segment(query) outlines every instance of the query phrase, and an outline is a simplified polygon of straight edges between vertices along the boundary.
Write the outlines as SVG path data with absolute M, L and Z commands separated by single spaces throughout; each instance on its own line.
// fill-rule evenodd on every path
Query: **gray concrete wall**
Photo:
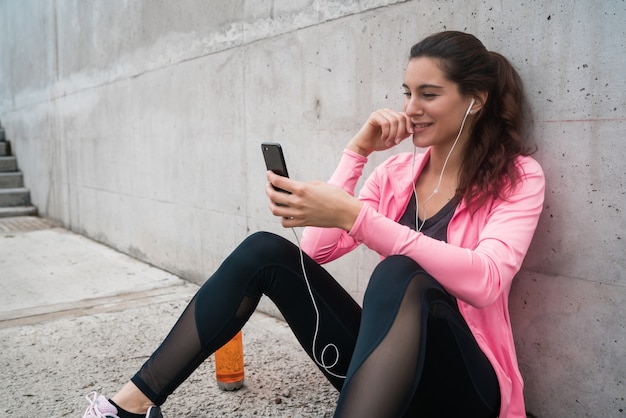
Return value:
M 400 108 L 402 75 L 409 47 L 425 35 L 448 28 L 475 33 L 488 47 L 509 57 L 524 78 L 534 111 L 534 135 L 540 148 L 536 156 L 547 173 L 546 207 L 535 240 L 511 295 L 512 313 L 529 411 L 539 417 L 617 417 L 626 415 L 626 318 L 625 216 L 626 145 L 623 140 L 626 110 L 625 1 L 526 2 L 478 0 L 350 1 L 315 0 L 279 1 L 140 1 L 0 0 L 0 115 L 40 214 L 61 221 L 66 227 L 191 280 L 200 283 L 249 232 L 265 228 L 293 239 L 267 211 L 264 190 L 265 179 L 259 144 L 267 139 L 283 143 L 292 177 L 303 180 L 326 179 L 332 171 L 345 144 L 371 111 L 381 106 Z M 377 257 L 363 248 L 328 266 L 359 301 Z M 386 156 L 376 156 L 368 169 Z

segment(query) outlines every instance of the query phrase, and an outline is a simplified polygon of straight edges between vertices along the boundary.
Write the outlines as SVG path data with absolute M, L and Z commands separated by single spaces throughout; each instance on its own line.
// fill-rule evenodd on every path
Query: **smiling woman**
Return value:
M 460 160 L 469 139 L 470 126 L 464 130 L 469 115 L 482 105 L 484 93 L 479 98 L 472 97 L 467 105 L 468 97 L 462 97 L 455 83 L 448 80 L 440 69 L 435 59 L 419 57 L 410 60 L 405 75 L 405 99 L 404 109 L 411 122 L 414 147 L 431 148 L 431 161 L 416 182 L 415 193 L 417 213 L 416 218 L 422 213 L 422 221 L 421 226 L 416 219 L 417 230 L 420 232 L 428 216 L 427 203 L 432 214 L 436 213 L 455 196 Z M 439 168 L 437 161 L 442 162 Z M 460 120 L 460 128 L 456 126 Z M 448 175 L 444 176 L 448 167 Z M 438 172 L 439 176 L 433 176 Z
M 337 168 L 328 182 L 302 182 L 268 172 L 266 192 L 271 210 L 285 227 L 305 226 L 301 248 L 277 235 L 261 232 L 249 236 L 224 261 L 199 290 L 164 341 L 127 384 L 109 400 L 93 394 L 85 417 L 161 417 L 159 406 L 210 355 L 243 327 L 264 294 L 273 299 L 309 357 L 340 393 L 335 417 L 525 417 L 522 379 L 518 368 L 508 311 L 508 296 L 512 281 L 521 266 L 541 214 L 545 181 L 540 166 L 526 153 L 520 137 L 524 105 L 522 85 L 514 69 L 500 54 L 488 52 L 476 37 L 462 32 L 439 32 L 413 46 L 403 82 L 406 98 L 403 110 L 382 109 L 374 111 L 346 147 Z M 321 265 L 344 255 L 363 243 L 383 258 L 370 277 L 362 308 Z M 355 198 L 355 189 L 370 153 L 391 148 L 409 138 L 426 152 L 399 153 L 378 166 Z

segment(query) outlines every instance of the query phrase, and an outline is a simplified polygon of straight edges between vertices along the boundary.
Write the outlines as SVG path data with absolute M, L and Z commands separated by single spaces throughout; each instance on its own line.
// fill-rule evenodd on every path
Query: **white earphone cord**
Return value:
M 332 343 L 325 345 L 320 354 L 320 359 L 317 358 L 315 351 L 320 324 L 320 317 L 319 310 L 316 303 L 305 268 L 303 251 L 300 246 L 300 240 L 294 228 L 291 228 L 297 243 L 299 251 L 300 261 L 303 276 L 315 311 L 316 317 L 315 329 L 312 344 L 312 356 L 316 364 L 321 368 L 325 370 L 328 374 L 338 378 L 345 379 L 346 375 L 340 375 L 335 373 L 330 370 L 332 367 L 336 366 L 339 360 L 339 351 L 337 346 Z M 444 171 L 449 158 L 459 139 L 465 124 L 467 118 L 474 103 L 473 99 L 464 117 L 458 134 L 444 162 L 438 183 L 432 194 L 424 201 L 424 206 L 432 196 L 437 193 L 442 181 Z M 424 212 L 424 220 L 419 227 L 418 214 L 419 207 L 417 193 L 414 186 L 413 189 L 416 199 L 416 228 L 419 233 L 427 220 Z M 328 349 L 333 349 L 335 353 L 335 360 L 330 365 L 324 364 L 324 356 Z M 413 182 L 414 171 L 413 173 L 416 146 L 414 146 L 412 168 L 412 180 Z
M 473 98 L 466 112 L 462 121 L 459 131 L 451 148 L 447 155 L 442 168 L 437 185 L 433 191 L 425 200 L 423 204 L 424 206 L 424 210 L 423 219 L 420 226 L 419 221 L 419 201 L 415 185 L 413 190 L 416 200 L 416 206 L 415 223 L 417 232 L 421 232 L 422 229 L 426 221 L 426 203 L 438 192 L 442 182 L 443 175 L 449 159 L 459 139 L 464 127 L 467 118 L 471 112 L 471 109 L 475 102 Z M 411 181 L 414 181 L 414 166 L 416 150 L 415 145 L 413 149 L 412 172 Z
M 339 363 L 339 351 L 336 345 L 332 343 L 327 344 L 321 351 L 319 361 L 315 353 L 315 351 L 320 323 L 320 317 L 319 310 L 315 301 L 314 296 L 309 281 L 304 264 L 304 259 L 303 252 L 300 246 L 300 242 L 294 228 L 291 228 L 297 242 L 299 251 L 301 267 L 304 278 L 316 315 L 316 321 L 312 344 L 312 356 L 316 364 L 323 369 L 329 374 L 338 378 L 345 379 L 346 375 L 340 375 L 333 372 L 330 369 Z M 333 363 L 329 365 L 324 363 L 324 355 L 328 349 L 333 349 L 335 353 L 335 359 Z

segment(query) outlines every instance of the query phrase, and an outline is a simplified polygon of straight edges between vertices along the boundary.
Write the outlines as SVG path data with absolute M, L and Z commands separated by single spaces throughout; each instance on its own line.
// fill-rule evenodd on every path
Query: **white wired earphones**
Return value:
M 337 346 L 331 342 L 322 348 L 319 360 L 314 352 L 317 344 L 317 337 L 319 332 L 320 320 L 319 310 L 317 306 L 305 268 L 303 252 L 300 245 L 300 241 L 296 232 L 295 228 L 291 228 L 296 240 L 298 246 L 300 258 L 300 262 L 303 275 L 316 315 L 316 321 L 312 344 L 312 357 L 316 364 L 330 375 L 338 378 L 345 379 L 345 375 L 336 374 L 329 369 L 336 366 L 339 360 L 339 351 Z M 460 129 L 454 142 L 444 162 L 437 185 L 429 197 L 425 200 L 424 205 L 437 193 L 442 181 L 443 175 L 449 158 L 459 139 L 465 124 L 466 120 L 470 113 L 475 101 L 472 97 L 471 103 L 464 116 Z M 418 232 L 423 228 L 426 218 L 426 213 L 424 213 L 424 220 L 420 226 L 418 217 L 419 205 L 416 189 L 414 185 L 413 190 L 416 200 L 416 213 L 415 217 L 416 223 L 416 228 Z M 325 364 L 324 359 L 325 353 L 330 349 L 334 350 L 335 354 L 335 360 L 330 364 Z M 414 175 L 414 164 L 416 147 L 414 146 L 412 168 L 412 180 Z
M 453 144 L 444 161 L 444 163 L 436 186 L 432 193 L 426 198 L 423 204 L 424 206 L 424 210 L 423 219 L 420 226 L 418 217 L 419 209 L 419 201 L 415 184 L 413 187 L 413 192 L 415 196 L 416 202 L 415 223 L 417 232 L 421 232 L 427 218 L 426 215 L 426 205 L 433 196 L 438 193 L 442 182 L 444 172 L 449 159 L 459 139 L 464 127 L 467 118 L 472 111 L 472 107 L 476 103 L 473 97 L 469 106 L 463 118 L 459 131 Z M 417 147 L 414 146 L 413 153 L 413 157 L 411 169 L 412 176 L 410 181 L 414 181 L 414 166 L 416 150 Z
M 328 374 L 338 378 L 345 379 L 346 375 L 340 375 L 333 372 L 330 369 L 339 363 L 339 351 L 337 346 L 332 343 L 327 344 L 321 351 L 319 361 L 315 353 L 315 351 L 320 323 L 320 315 L 310 284 L 304 264 L 304 258 L 299 239 L 295 231 L 295 228 L 291 228 L 293 232 L 298 245 L 301 267 L 304 278 L 316 315 L 316 322 L 312 345 L 312 355 L 313 359 L 318 366 L 325 370 Z M 335 360 L 329 365 L 324 363 L 324 355 L 329 348 L 335 351 Z

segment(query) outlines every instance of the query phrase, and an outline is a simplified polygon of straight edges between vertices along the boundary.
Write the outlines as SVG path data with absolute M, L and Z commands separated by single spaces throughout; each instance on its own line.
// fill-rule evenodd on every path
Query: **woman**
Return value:
M 533 236 L 543 204 L 544 180 L 541 168 L 528 154 L 521 137 L 524 120 L 524 94 L 519 76 L 504 57 L 488 50 L 472 35 L 452 31 L 434 34 L 412 47 L 403 85 L 406 97 L 403 112 L 386 109 L 375 111 L 347 146 L 330 182 L 302 183 L 267 172 L 270 209 L 286 227 L 306 226 L 301 245 L 304 255 L 287 240 L 269 233 L 256 233 L 245 240 L 199 290 L 161 346 L 126 385 L 110 401 L 93 393 L 85 417 L 108 416 L 161 417 L 158 406 L 212 353 L 234 335 L 252 314 L 262 294 L 268 295 L 278 307 L 305 350 L 340 393 L 335 417 L 399 417 L 403 416 L 452 417 L 525 417 L 522 379 L 518 369 L 508 312 L 508 296 L 513 278 L 519 270 Z M 383 258 L 372 274 L 361 308 L 320 265 L 345 254 L 363 243 Z M 370 153 L 391 148 L 408 138 L 426 153 L 402 153 L 389 158 L 369 176 L 358 198 L 353 197 L 355 187 Z M 282 194 L 273 187 L 291 192 Z

